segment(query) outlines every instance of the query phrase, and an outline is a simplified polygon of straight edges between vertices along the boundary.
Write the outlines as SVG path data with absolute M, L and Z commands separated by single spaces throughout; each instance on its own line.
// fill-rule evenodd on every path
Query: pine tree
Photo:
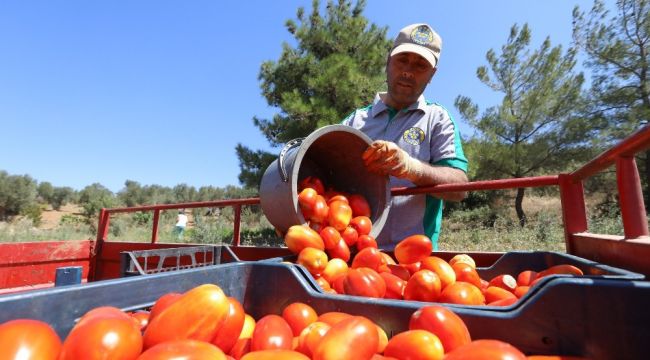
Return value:
M 307 15 L 302 7 L 297 10 L 297 21 L 289 20 L 286 24 L 287 29 L 295 38 L 297 46 L 293 47 L 285 43 L 280 58 L 276 61 L 267 61 L 262 64 L 259 76 L 262 93 L 269 105 L 280 109 L 271 119 L 254 118 L 253 122 L 265 136 L 271 146 L 277 148 L 282 144 L 296 138 L 304 137 L 320 127 L 340 122 L 348 114 L 356 108 L 371 102 L 375 92 L 381 89 L 385 78 L 384 71 L 387 53 L 390 47 L 390 41 L 386 39 L 386 29 L 369 23 L 362 13 L 366 1 L 360 0 L 354 7 L 350 1 L 339 0 L 338 2 L 328 1 L 324 16 L 319 12 L 319 1 L 313 1 L 312 13 Z M 239 180 L 244 186 L 258 188 L 264 171 L 277 155 L 262 150 L 252 150 L 240 143 L 235 149 L 240 162 Z
M 477 68 L 477 75 L 480 81 L 495 91 L 503 94 L 501 104 L 487 108 L 480 117 L 478 106 L 467 96 L 457 96 L 455 103 L 462 116 L 478 131 L 478 138 L 482 142 L 480 157 L 471 160 L 473 164 L 479 165 L 480 173 L 487 178 L 522 177 L 536 175 L 541 172 L 564 168 L 568 159 L 574 159 L 585 152 L 581 147 L 588 138 L 589 128 L 585 121 L 580 117 L 582 74 L 576 75 L 572 73 L 576 61 L 574 48 L 563 52 L 561 46 L 552 47 L 548 36 L 537 51 L 530 51 L 531 31 L 526 23 L 523 27 L 513 26 L 506 44 L 502 46 L 500 55 L 491 48 L 486 54 L 488 65 Z M 525 193 L 525 188 L 518 188 L 514 206 L 521 225 L 526 225 L 526 216 L 522 205 Z
M 608 145 L 628 135 L 650 120 L 650 0 L 620 0 L 616 2 L 616 13 L 611 17 L 602 0 L 596 0 L 588 16 L 577 7 L 573 10 L 573 36 L 580 49 L 586 53 L 587 57 L 585 64 L 592 72 L 592 84 L 590 94 L 590 116 L 593 124 L 599 128 L 601 137 Z M 650 194 L 650 152 L 645 152 L 641 170 L 645 172 L 644 181 L 646 185 L 646 205 Z

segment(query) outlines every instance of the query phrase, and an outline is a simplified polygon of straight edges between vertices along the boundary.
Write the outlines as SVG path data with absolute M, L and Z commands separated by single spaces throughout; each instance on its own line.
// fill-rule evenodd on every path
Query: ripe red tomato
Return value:
M 444 354 L 443 345 L 436 335 L 424 330 L 410 330 L 398 334 L 394 336 L 389 340 L 383 355 L 395 357 L 401 359 L 424 360 L 439 360 L 443 358 Z
M 125 312 L 115 307 L 109 306 L 102 306 L 100 307 L 94 308 L 85 313 L 75 325 L 75 327 L 81 326 L 86 322 L 93 319 L 98 318 L 105 318 L 109 317 L 125 319 L 131 319 L 131 316 Z
M 343 280 L 343 287 L 344 293 L 350 295 L 371 297 L 378 298 L 383 298 L 386 292 L 386 285 L 382 277 L 377 272 L 369 268 L 361 267 L 359 268 L 353 268 L 349 269 Z
M 336 246 L 332 248 L 327 250 L 327 253 L 331 259 L 337 258 L 342 260 L 347 263 L 347 261 L 349 261 L 351 254 L 350 255 L 350 250 L 344 239 L 341 239 L 337 244 Z
M 428 331 L 434 334 L 439 338 L 446 353 L 450 352 L 459 347 L 470 343 L 471 339 L 469 331 L 463 320 L 456 314 L 447 308 L 439 305 L 429 305 L 421 308 L 412 314 L 409 323 L 409 329 L 414 330 L 419 329 Z
M 324 291 L 327 291 L 331 289 L 331 285 L 329 283 L 324 277 L 320 276 L 315 279 L 316 284 Z
M 357 240 L 356 246 L 359 251 L 365 248 L 371 247 L 372 248 L 378 248 L 378 245 L 376 241 L 372 236 L 368 235 L 360 235 Z M 386 258 L 384 253 L 382 253 L 382 257 Z M 386 261 L 386 259 L 383 260 Z
M 379 354 L 373 354 L 373 355 L 370 360 L 398 360 L 397 358 L 393 357 L 389 357 Z
M 517 279 L 517 285 L 520 286 L 529 286 L 533 280 L 534 281 L 538 276 L 538 272 L 531 270 L 526 270 L 519 273 Z
M 403 280 L 407 282 L 411 275 L 409 272 L 404 266 L 400 265 L 392 264 L 388 264 L 387 266 L 392 274 L 397 276 Z
M 156 345 L 143 352 L 136 360 L 150 360 L 173 359 L 203 359 L 226 360 L 226 356 L 222 350 L 215 346 L 209 343 L 201 341 L 187 339 L 164 342 Z
M 494 302 L 488 303 L 485 305 L 492 306 L 509 306 L 517 302 L 518 299 L 515 297 L 511 298 L 506 298 L 494 301 Z
M 297 349 L 296 350 L 310 357 L 311 357 L 316 346 L 331 327 L 331 325 L 320 321 L 316 321 L 307 326 L 300 334 L 299 336 Z
M 317 345 L 313 353 L 313 360 L 332 360 L 363 359 L 370 359 L 377 350 L 379 342 L 379 336 L 377 326 L 371 321 L 364 317 L 358 316 L 352 316 L 334 325 L 333 325 Z
M 317 321 L 318 316 L 315 310 L 309 305 L 299 302 L 294 302 L 284 308 L 282 316 L 289 325 L 294 336 L 299 336 L 304 328 L 305 328 L 312 323 Z
M 94 359 L 136 359 L 142 351 L 143 345 L 143 340 L 140 330 L 132 320 L 116 317 L 107 317 L 95 316 L 77 324 L 72 330 L 65 340 L 60 353 L 59 360 Z
M 340 275 L 344 275 L 348 272 L 349 268 L 347 264 L 344 260 L 337 258 L 329 260 L 321 276 L 331 285 L 334 279 Z
M 371 217 L 371 211 L 370 206 L 367 200 L 362 195 L 358 194 L 353 194 L 348 197 L 349 203 L 353 213 L 353 217 L 361 216 Z
M 135 311 L 137 312 L 130 313 L 130 315 L 141 331 L 145 331 L 144 330 L 148 324 L 150 313 L 151 312 L 145 311 Z
M 385 260 L 387 264 L 392 265 L 397 265 L 397 264 L 393 258 L 388 254 L 383 251 L 381 253 Z
M 348 247 L 356 245 L 357 240 L 359 235 L 357 231 L 353 227 L 349 226 L 348 226 L 341 232 L 341 236 L 342 238 L 345 242 Z
M 471 284 L 475 286 L 480 289 L 482 285 L 480 277 L 475 269 L 470 265 L 466 263 L 460 262 L 456 262 L 452 267 L 456 275 L 456 282 L 466 282 Z
M 386 260 L 381 254 L 380 250 L 372 247 L 368 247 L 360 250 L 353 259 L 352 263 L 351 268 L 359 268 L 364 267 L 372 269 L 378 272 L 391 272 L 387 265 Z
M 514 293 L 517 298 L 520 298 L 527 293 L 530 287 L 528 286 L 519 286 L 515 289 Z
M 275 350 L 266 350 L 250 352 L 244 355 L 241 360 L 309 360 L 309 358 L 300 352 L 289 350 L 273 349 Z
M 405 264 L 397 264 L 403 267 L 409 271 L 410 275 L 411 276 L 421 269 L 421 262 L 415 262 L 417 263 Z
M 504 342 L 496 340 L 476 340 L 466 345 L 460 347 L 446 354 L 445 360 L 462 360 L 471 359 L 494 360 L 526 360 L 526 357 L 523 353 L 513 346 Z
M 230 302 L 220 288 L 213 284 L 203 284 L 188 291 L 172 304 L 151 320 L 144 334 L 144 347 L 148 348 L 156 344 L 167 341 L 185 339 L 199 340 L 208 342 L 212 340 L 217 331 L 228 315 L 230 306 Z
M 181 297 L 182 295 L 181 293 L 177 293 L 168 293 L 160 297 L 155 303 L 150 311 L 149 320 L 150 321 L 161 312 L 170 305 Z
M 301 265 L 305 267 L 310 274 L 315 277 L 320 276 L 327 266 L 328 260 L 327 254 L 322 250 L 317 249 L 309 247 L 307 247 L 299 252 L 296 263 Z
M 325 250 L 328 250 L 335 247 L 341 239 L 341 234 L 334 227 L 328 226 L 320 230 L 319 234 L 323 241 Z
M 353 316 L 351 315 L 346 313 L 340 312 L 327 312 L 320 315 L 319 316 L 317 321 L 322 322 L 332 326 L 338 323 L 351 317 Z
M 46 323 L 41 321 L 28 319 L 16 319 L 4 323 L 0 325 L 0 348 L 2 352 L 2 358 L 11 359 L 25 359 L 56 360 L 58 356 L 62 346 L 61 340 L 54 330 Z
M 489 286 L 495 286 L 501 288 L 510 292 L 514 292 L 514 291 L 517 286 L 517 282 L 515 278 L 508 274 L 502 274 L 492 278 L 489 282 Z
M 440 277 L 442 290 L 443 289 L 456 281 L 456 275 L 453 269 L 444 259 L 434 256 L 429 256 L 421 261 L 421 269 L 425 269 L 430 270 L 434 272 Z
M 330 203 L 328 216 L 327 217 L 329 224 L 339 231 L 343 231 L 349 225 L 352 218 L 352 210 L 346 202 L 342 201 L 334 201 Z
M 496 301 L 507 299 L 512 299 L 517 300 L 517 297 L 511 292 L 507 290 L 500 287 L 494 286 L 489 286 L 483 293 L 485 298 L 485 302 L 488 304 L 492 303 Z
M 291 252 L 298 255 L 304 248 L 309 247 L 315 248 L 320 250 L 324 250 L 324 243 L 318 232 L 306 226 L 300 225 L 292 225 L 287 231 L 284 238 L 285 243 Z
M 407 282 L 404 280 L 388 272 L 383 272 L 378 274 L 385 280 L 386 286 L 386 292 L 383 298 L 394 299 L 403 299 L 404 288 L 405 288 Z
M 474 260 L 470 255 L 466 254 L 457 254 L 449 260 L 449 264 L 453 267 L 455 263 L 465 263 L 469 265 L 473 268 L 475 269 L 476 268 L 476 264 Z
M 555 265 L 549 268 L 538 273 L 538 278 L 540 278 L 551 275 L 558 274 L 575 275 L 580 276 L 584 275 L 582 270 L 572 265 L 566 264 L 561 264 Z
M 232 297 L 228 297 L 229 307 L 228 313 L 222 325 L 218 329 L 211 342 L 218 347 L 225 353 L 229 353 L 241 334 L 245 321 L 245 312 L 240 302 L 236 299 Z
M 431 239 L 424 235 L 413 235 L 404 239 L 397 244 L 394 250 L 395 256 L 399 264 L 409 264 L 418 262 L 431 255 L 433 247 Z
M 331 288 L 339 294 L 343 294 L 345 293 L 344 286 L 344 282 L 346 278 L 347 274 L 347 270 L 345 274 L 341 274 L 334 277 L 331 283 Z
M 444 289 L 437 301 L 444 303 L 449 303 L 465 305 L 485 305 L 485 298 L 480 289 L 472 284 L 460 281 L 457 281 Z
M 320 223 L 324 223 L 327 219 L 329 211 L 328 205 L 325 199 L 322 195 L 317 195 L 315 200 L 311 214 L 309 219 L 314 222 Z
M 372 228 L 372 223 L 369 217 L 365 216 L 356 216 L 351 219 L 350 224 L 357 232 L 360 236 L 363 235 L 369 235 Z
M 314 212 L 316 202 L 316 198 L 319 194 L 312 188 L 307 187 L 300 191 L 297 198 L 299 207 L 303 216 L 306 220 L 310 220 Z
M 229 355 L 230 355 L 237 360 L 238 360 L 250 351 L 251 342 L 251 338 L 239 338 L 231 350 Z
M 298 184 L 298 191 L 301 191 L 306 188 L 313 188 L 318 194 L 323 195 L 325 194 L 325 188 L 322 181 L 318 177 L 314 176 L 308 176 L 308 177 L 301 179 Z
M 328 205 L 328 207 L 330 203 L 334 201 L 342 201 L 349 204 L 347 197 L 343 194 L 341 193 L 338 193 L 334 194 L 329 194 L 332 196 L 326 197 L 326 200 Z
M 251 351 L 278 349 L 292 350 L 293 333 L 291 328 L 287 322 L 281 317 L 277 315 L 271 314 L 263 317 L 257 321 L 251 341 Z
M 437 301 L 441 293 L 441 282 L 439 277 L 435 272 L 425 269 L 417 272 L 411 276 L 406 285 L 404 291 L 404 300 L 412 300 L 430 302 Z

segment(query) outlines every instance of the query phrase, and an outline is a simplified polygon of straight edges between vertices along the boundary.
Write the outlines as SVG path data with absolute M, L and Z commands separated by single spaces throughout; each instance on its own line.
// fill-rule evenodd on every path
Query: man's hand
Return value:
M 363 162 L 369 171 L 386 175 L 391 175 L 400 178 L 405 178 L 412 181 L 421 177 L 424 168 L 424 164 L 418 160 L 413 158 L 407 153 L 394 143 L 389 141 L 377 140 L 370 145 L 362 155 Z
M 433 166 L 412 157 L 395 143 L 381 140 L 377 140 L 370 145 L 361 156 L 365 165 L 369 171 L 386 175 L 391 175 L 400 178 L 406 179 L 418 186 L 443 184 L 466 183 L 468 180 L 465 172 L 456 168 L 444 166 Z M 463 191 L 458 192 L 452 192 L 435 194 L 434 196 L 447 200 L 456 201 L 461 201 L 466 197 L 467 193 Z

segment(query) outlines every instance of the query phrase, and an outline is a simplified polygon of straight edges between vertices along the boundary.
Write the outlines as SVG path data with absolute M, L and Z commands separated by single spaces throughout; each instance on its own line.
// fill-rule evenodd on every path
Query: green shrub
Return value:
M 72 226 L 80 226 L 84 224 L 86 220 L 82 217 L 78 215 L 68 214 L 64 214 L 61 218 L 58 225 L 63 226 L 69 225 Z
M 33 226 L 37 227 L 41 224 L 42 218 L 42 206 L 37 203 L 32 203 L 21 209 L 21 215 L 22 215 L 28 218 L 32 221 Z
M 133 213 L 133 217 L 132 219 L 134 224 L 139 225 L 149 225 L 152 223 L 153 217 L 153 212 L 149 211 L 141 211 Z

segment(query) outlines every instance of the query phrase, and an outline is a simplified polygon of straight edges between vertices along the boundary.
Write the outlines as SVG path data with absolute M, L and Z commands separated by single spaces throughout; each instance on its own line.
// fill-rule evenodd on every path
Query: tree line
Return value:
M 576 6 L 572 15 L 573 43 L 567 48 L 553 44 L 548 36 L 538 48 L 531 44 L 532 29 L 526 24 L 512 26 L 502 49 L 486 49 L 486 64 L 476 69 L 476 75 L 483 84 L 501 96 L 500 102 L 495 104 L 476 104 L 468 94 L 458 94 L 454 104 L 465 121 L 473 127 L 475 135 L 464 138 L 465 152 L 470 162 L 470 180 L 524 177 L 570 171 L 645 124 L 650 117 L 650 0 L 617 0 L 614 11 L 608 11 L 603 0 L 595 0 L 588 13 Z M 253 123 L 265 136 L 271 146 L 277 148 L 290 140 L 308 135 L 321 126 L 338 123 L 353 110 L 371 103 L 376 92 L 385 90 L 384 68 L 391 41 L 386 38 L 386 28 L 370 23 L 363 15 L 365 1 L 328 0 L 323 12 L 316 0 L 309 15 L 302 7 L 297 10 L 296 18 L 286 21 L 287 31 L 295 37 L 295 47 L 283 43 L 279 60 L 263 62 L 260 69 L 261 90 L 269 105 L 278 109 L 271 119 L 253 118 Z M 246 187 L 257 188 L 265 170 L 276 157 L 273 153 L 249 148 L 239 143 L 236 148 L 240 164 L 239 180 Z M 650 195 L 650 152 L 638 157 L 646 196 Z M 521 226 L 526 224 L 526 216 L 522 205 L 526 189 L 517 190 L 514 204 Z M 575 71 L 579 54 L 583 56 L 587 74 Z
M 89 220 L 94 220 L 101 208 L 105 208 L 157 204 L 166 204 L 201 201 L 243 198 L 256 196 L 256 190 L 233 186 L 220 187 L 206 186 L 198 188 L 185 184 L 179 184 L 173 187 L 169 187 L 158 185 L 142 185 L 136 181 L 126 180 L 123 188 L 115 193 L 99 183 L 89 185 L 80 190 L 76 190 L 70 187 L 57 187 L 46 181 L 40 182 L 28 175 L 12 175 L 0 169 L 0 221 L 6 221 L 17 215 L 22 215 L 30 218 L 36 225 L 40 220 L 41 212 L 49 206 L 56 210 L 69 203 L 74 203 L 80 205 L 82 215 Z

